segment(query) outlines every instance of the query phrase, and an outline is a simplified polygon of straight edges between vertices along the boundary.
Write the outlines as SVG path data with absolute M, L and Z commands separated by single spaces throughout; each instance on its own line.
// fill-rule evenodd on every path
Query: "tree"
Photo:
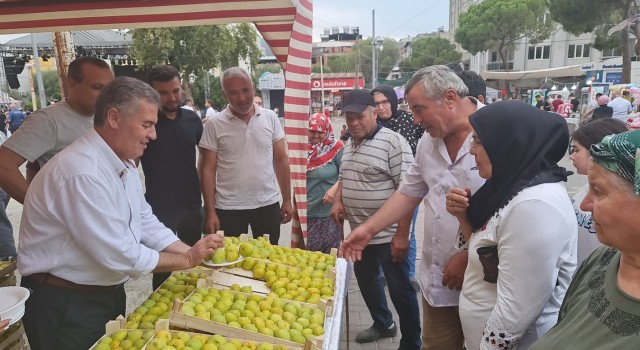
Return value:
M 372 51 L 371 38 L 356 41 L 348 54 L 337 56 L 329 56 L 324 64 L 325 72 L 341 73 L 352 72 L 357 72 L 358 77 L 365 77 L 365 81 L 370 82 L 372 73 Z M 391 38 L 385 38 L 378 47 L 377 55 L 378 69 L 378 79 L 386 77 L 398 62 L 400 54 L 398 42 Z
M 166 28 L 155 28 L 133 29 L 132 34 L 132 45 L 131 52 L 143 69 L 147 69 L 157 65 L 169 64 L 177 68 L 183 74 L 183 87 L 187 98 L 193 99 L 189 78 L 194 78 L 195 81 L 205 81 L 197 78 L 205 75 L 210 69 L 217 68 L 224 69 L 238 65 L 238 61 L 242 59 L 247 60 L 252 68 L 257 64 L 260 53 L 256 41 L 257 33 L 252 24 L 241 24 L 218 25 Z
M 403 72 L 409 72 L 416 71 L 424 67 L 435 65 L 444 65 L 457 62 L 461 59 L 462 55 L 456 49 L 455 45 L 446 39 L 437 37 L 423 37 L 414 41 L 411 46 L 411 56 L 401 62 L 400 67 Z
M 503 70 L 508 70 L 508 50 L 513 48 L 515 42 L 524 37 L 528 37 L 530 43 L 535 44 L 548 38 L 554 28 L 553 22 L 545 16 L 547 9 L 545 0 L 486 0 L 480 3 L 471 5 L 467 11 L 461 15 L 459 21 L 460 25 L 454 34 L 455 40 L 464 49 L 472 54 L 489 50 L 496 50 L 500 56 Z
M 592 0 L 547 0 L 548 7 L 553 10 L 549 12 L 553 19 L 561 24 L 564 30 L 575 35 L 592 32 L 596 34 L 596 38 L 593 47 L 599 50 L 615 48 L 621 49 L 623 60 L 623 82 L 631 83 L 631 66 L 629 36 L 629 29 L 633 30 L 636 38 L 640 38 L 640 26 L 637 22 L 628 27 L 623 28 L 609 37 L 608 30 L 625 19 L 640 13 L 638 0 L 621 0 L 604 2 Z M 635 54 L 640 56 L 640 40 L 636 40 Z

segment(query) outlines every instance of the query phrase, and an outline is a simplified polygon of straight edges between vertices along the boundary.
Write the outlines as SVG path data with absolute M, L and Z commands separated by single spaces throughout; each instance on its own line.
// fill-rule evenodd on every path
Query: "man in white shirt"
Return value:
M 104 323 L 126 313 L 126 298 L 123 285 L 130 277 L 139 278 L 151 272 L 166 272 L 194 267 L 223 244 L 219 235 L 210 235 L 197 242 L 192 248 L 182 242 L 152 214 L 151 208 L 145 200 L 138 171 L 133 160 L 140 157 L 150 141 L 156 138 L 155 128 L 159 103 L 159 94 L 145 83 L 133 78 L 121 77 L 106 86 L 97 99 L 94 128 L 61 152 L 44 167 L 33 180 L 25 200 L 21 225 L 18 264 L 23 286 L 33 291 L 26 303 L 24 325 L 32 349 L 88 349 L 104 332 Z
M 622 97 L 622 93 L 620 91 L 616 91 L 612 93 L 613 99 L 607 105 L 613 109 L 613 113 L 612 118 L 621 120 L 626 122 L 629 112 L 630 114 L 633 110 L 631 103 L 627 100 Z
M 201 155 L 201 184 L 205 206 L 204 233 L 214 233 L 221 228 L 228 236 L 238 236 L 242 233 L 247 233 L 250 225 L 254 236 L 269 234 L 271 243 L 277 246 L 280 233 L 280 225 L 289 222 L 292 217 L 290 170 L 282 127 L 274 112 L 257 106 L 254 102 L 255 89 L 250 76 L 244 69 L 233 67 L 224 71 L 220 77 L 223 94 L 228 103 L 227 107 L 207 122 L 200 142 Z M 276 179 L 282 195 L 282 206 L 279 205 L 280 196 L 276 188 Z
M 212 101 L 210 100 L 206 100 L 205 103 L 206 111 L 205 115 L 203 119 L 203 123 L 205 122 L 214 116 L 217 112 L 212 106 Z
M 464 340 L 457 308 L 459 295 L 467 262 L 467 252 L 456 252 L 454 245 L 459 226 L 457 220 L 445 210 L 445 195 L 453 187 L 469 188 L 473 194 L 484 182 L 479 176 L 474 157 L 469 153 L 472 129 L 467 117 L 484 105 L 472 97 L 467 97 L 468 89 L 460 78 L 450 69 L 444 66 L 430 66 L 420 70 L 408 81 L 405 90 L 406 100 L 414 115 L 414 120 L 427 130 L 419 141 L 414 162 L 404 176 L 399 188 L 375 215 L 350 233 L 340 248 L 341 254 L 350 260 L 360 260 L 363 249 L 376 234 L 412 211 L 424 197 L 425 219 L 423 249 L 419 274 L 419 279 L 422 291 L 423 319 L 422 349 L 462 349 Z
M 92 57 L 82 57 L 71 62 L 68 68 L 68 77 L 69 95 L 67 99 L 58 103 L 38 110 L 31 114 L 17 131 L 0 148 L 0 185 L 12 198 L 23 204 L 29 182 L 33 175 L 27 168 L 27 180 L 18 169 L 27 161 L 36 164 L 38 168 L 43 166 L 56 154 L 65 148 L 93 127 L 93 117 L 96 99 L 103 87 L 113 80 L 114 75 L 106 61 Z

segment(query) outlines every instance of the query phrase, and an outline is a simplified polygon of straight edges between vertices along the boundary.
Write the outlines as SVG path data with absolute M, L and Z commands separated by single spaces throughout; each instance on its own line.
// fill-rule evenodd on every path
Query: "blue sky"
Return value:
M 372 10 L 376 9 L 376 36 L 391 37 L 398 39 L 411 35 L 434 31 L 443 25 L 448 31 L 449 13 L 449 0 L 325 0 L 314 0 L 314 41 L 320 41 L 319 35 L 323 32 L 323 28 L 337 26 L 341 28 L 345 26 L 358 26 L 363 37 L 370 37 L 372 32 Z M 4 43 L 25 34 L 12 34 L 10 35 L 0 35 L 0 43 Z

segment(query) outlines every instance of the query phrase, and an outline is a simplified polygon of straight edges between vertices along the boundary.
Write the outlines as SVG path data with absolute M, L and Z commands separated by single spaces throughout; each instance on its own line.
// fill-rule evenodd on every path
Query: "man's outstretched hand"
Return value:
M 343 257 L 348 261 L 353 262 L 358 261 L 362 259 L 362 251 L 365 249 L 372 237 L 372 236 L 362 225 L 349 233 L 348 237 L 343 241 L 339 249 L 339 256 Z

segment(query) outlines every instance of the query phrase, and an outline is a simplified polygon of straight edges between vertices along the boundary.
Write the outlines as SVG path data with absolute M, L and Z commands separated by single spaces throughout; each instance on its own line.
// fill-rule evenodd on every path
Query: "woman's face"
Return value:
M 576 169 L 578 174 L 583 175 L 587 175 L 588 168 L 590 160 L 590 156 L 588 150 L 575 140 L 572 140 L 569 151 L 570 155 L 569 159 L 572 160 L 573 164 Z
M 322 142 L 326 139 L 328 133 L 324 132 L 320 132 L 312 130 L 309 130 L 308 138 L 309 142 L 311 145 L 315 145 Z
M 470 153 L 475 156 L 476 164 L 479 171 L 479 175 L 486 180 L 489 180 L 492 176 L 492 165 L 490 161 L 487 153 L 485 149 L 482 145 L 476 133 L 473 131 Z
M 621 250 L 636 249 L 640 248 L 638 229 L 640 225 L 640 216 L 636 214 L 640 209 L 640 198 L 632 193 L 631 187 L 626 187 L 617 179 L 615 174 L 592 162 L 588 169 L 589 192 L 580 205 L 581 210 L 592 212 L 591 216 L 599 241 L 604 244 Z

